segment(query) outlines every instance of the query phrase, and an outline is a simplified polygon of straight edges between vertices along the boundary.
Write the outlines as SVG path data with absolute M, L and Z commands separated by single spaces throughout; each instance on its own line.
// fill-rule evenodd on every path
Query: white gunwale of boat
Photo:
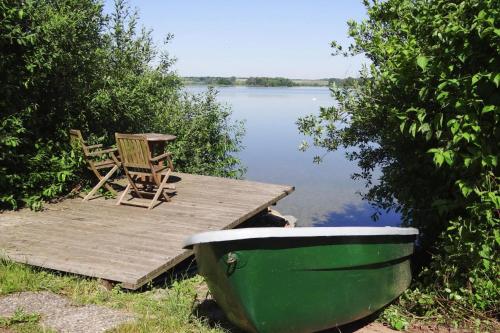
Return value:
M 212 231 L 204 232 L 193 235 L 186 239 L 182 248 L 191 248 L 197 244 L 250 239 L 277 238 L 297 238 L 310 237 L 363 236 L 395 236 L 399 235 L 403 236 L 418 235 L 418 229 L 414 228 L 388 227 L 305 227 L 291 228 L 266 227 L 262 228 L 246 228 L 226 230 Z

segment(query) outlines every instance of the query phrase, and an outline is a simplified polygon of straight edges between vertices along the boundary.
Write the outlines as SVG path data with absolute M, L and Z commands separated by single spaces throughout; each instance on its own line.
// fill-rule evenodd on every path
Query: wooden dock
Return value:
M 56 270 L 120 282 L 125 288 L 136 289 L 168 270 L 191 255 L 191 251 L 182 249 L 182 243 L 189 235 L 204 231 L 234 228 L 267 208 L 293 191 L 294 187 L 288 186 L 176 173 L 179 181 L 175 183 L 177 191 L 171 202 L 164 202 L 151 210 L 130 206 L 115 206 L 116 200 L 99 198 L 83 203 L 80 198 L 68 199 L 56 204 L 47 205 L 43 212 L 33 212 L 26 209 L 16 212 L 8 211 L 0 214 L 0 254 L 14 261 Z

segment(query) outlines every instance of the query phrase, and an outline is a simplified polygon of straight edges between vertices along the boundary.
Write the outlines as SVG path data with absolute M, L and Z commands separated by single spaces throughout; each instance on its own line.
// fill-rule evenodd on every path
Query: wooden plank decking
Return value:
M 202 231 L 233 228 L 270 206 L 293 191 L 294 187 L 177 173 L 180 180 L 176 183 L 177 193 L 169 203 L 164 202 L 151 210 L 129 206 L 115 206 L 116 199 L 107 200 L 100 198 L 83 203 L 80 198 L 64 200 L 60 203 L 47 205 L 46 210 L 37 213 L 26 209 L 16 212 L 5 212 L 0 214 L 0 255 L 6 256 L 12 260 L 42 267 L 120 282 L 125 288 L 136 289 L 174 266 L 191 255 L 191 251 L 182 250 L 182 243 L 187 236 Z

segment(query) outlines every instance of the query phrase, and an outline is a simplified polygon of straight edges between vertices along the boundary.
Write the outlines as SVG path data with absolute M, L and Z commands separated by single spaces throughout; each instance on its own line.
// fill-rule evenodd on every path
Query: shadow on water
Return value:
M 401 226 L 401 218 L 400 214 L 392 211 L 390 212 L 381 211 L 377 221 L 373 220 L 372 215 L 378 211 L 367 203 L 363 203 L 362 205 L 350 204 L 345 205 L 341 211 L 332 211 L 320 217 L 313 218 L 313 226 L 320 227 L 360 226 L 370 226 L 374 227 L 381 226 Z

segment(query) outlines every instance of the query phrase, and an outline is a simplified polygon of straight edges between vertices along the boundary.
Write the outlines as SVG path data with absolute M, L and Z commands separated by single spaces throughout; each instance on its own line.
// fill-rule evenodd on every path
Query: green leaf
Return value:
M 424 110 L 418 110 L 417 119 L 421 122 L 423 122 L 425 120 L 426 116 L 426 114 Z
M 487 155 L 482 158 L 482 163 L 481 163 L 483 167 L 496 167 L 497 165 L 497 157 L 493 155 Z
M 422 99 L 426 96 L 428 91 L 427 87 L 424 87 L 420 89 L 419 92 L 419 97 Z
M 489 155 L 488 157 L 490 158 L 490 162 L 492 166 L 496 167 L 498 165 L 497 162 L 498 157 L 494 155 Z
M 494 78 L 493 81 L 497 88 L 499 87 L 500 83 L 500 73 L 497 73 Z
M 463 196 L 466 198 L 473 192 L 473 189 L 465 184 L 463 181 L 457 181 L 459 187 L 461 191 Z
M 488 192 L 488 196 L 494 205 L 495 205 L 495 209 L 500 209 L 500 196 L 498 196 L 493 192 Z
M 427 66 L 428 62 L 428 59 L 424 56 L 418 56 L 417 59 L 417 65 L 423 70 L 425 70 Z
M 432 139 L 432 135 L 433 135 L 432 131 L 428 131 L 425 136 L 425 140 L 428 141 L 430 141 Z
M 437 100 L 440 101 L 446 99 L 448 97 L 449 93 L 445 91 L 442 92 L 437 96 Z
M 422 133 L 426 133 L 430 131 L 430 125 L 428 123 L 424 123 L 419 127 L 418 131 Z
M 444 160 L 444 158 L 443 153 L 441 149 L 433 148 L 434 149 L 429 149 L 428 152 L 434 154 L 433 159 L 435 164 L 439 167 L 443 164 Z
M 500 245 L 500 231 L 496 229 L 494 229 L 494 234 L 495 240 L 498 245 Z
M 416 123 L 413 123 L 410 127 L 409 131 L 412 136 L 415 137 L 416 133 Z
M 476 74 L 473 76 L 471 81 L 472 85 L 475 85 L 481 78 L 481 74 L 477 73 L 479 74 Z
M 439 167 L 443 164 L 444 160 L 444 156 L 441 154 L 439 154 L 434 156 L 434 160 L 435 164 Z
M 406 121 L 403 121 L 400 125 L 400 129 L 401 133 L 404 133 L 404 129 L 406 124 Z
M 494 105 L 487 105 L 485 106 L 484 106 L 482 110 L 482 114 L 490 112 L 495 110 L 496 108 L 496 106 Z
M 453 163 L 454 158 L 454 154 L 453 151 L 447 151 L 443 152 L 443 155 L 442 155 L 446 163 L 451 166 Z

